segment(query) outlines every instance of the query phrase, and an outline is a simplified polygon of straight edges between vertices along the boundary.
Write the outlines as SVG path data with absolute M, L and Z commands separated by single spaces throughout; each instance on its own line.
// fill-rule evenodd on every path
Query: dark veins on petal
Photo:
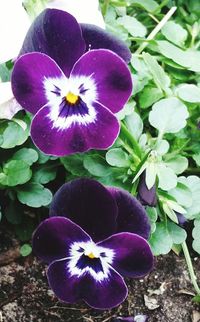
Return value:
M 69 104 L 71 103 L 67 102 L 65 98 L 63 98 L 62 102 L 59 107 L 60 111 L 59 116 L 64 118 L 69 117 L 75 115 L 79 115 L 83 116 L 88 114 L 88 108 L 85 102 L 79 97 L 77 103 L 73 104 Z
M 87 256 L 83 254 L 78 261 L 76 266 L 80 269 L 85 269 L 83 268 L 89 267 L 93 269 L 96 273 L 101 272 L 103 272 L 103 269 L 100 258 L 90 258 Z

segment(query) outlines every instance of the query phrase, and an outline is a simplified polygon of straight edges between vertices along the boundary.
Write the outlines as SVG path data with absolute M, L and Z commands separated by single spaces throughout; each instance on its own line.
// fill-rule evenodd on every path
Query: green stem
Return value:
M 135 153 L 133 149 L 127 144 L 125 144 L 127 143 L 123 141 L 122 138 L 119 138 L 119 139 L 121 142 L 122 146 L 132 157 L 136 163 L 136 166 L 139 162 L 140 164 L 140 159 Z
M 152 40 L 163 27 L 166 23 L 171 17 L 174 13 L 176 11 L 177 7 L 172 7 L 168 12 L 158 24 L 152 31 L 147 38 L 147 40 Z M 135 54 L 140 54 L 145 48 L 148 44 L 148 42 L 144 41 L 146 42 L 142 43 L 136 51 Z
M 140 158 L 138 159 L 140 159 L 142 155 L 142 151 L 137 141 L 134 137 L 128 130 L 125 125 L 121 122 L 121 132 L 129 141 L 131 143 L 136 155 Z
M 193 267 L 191 259 L 186 242 L 183 242 L 182 245 L 182 247 L 185 258 L 188 268 L 189 273 L 190 275 L 191 281 L 197 294 L 199 295 L 200 293 L 200 289 L 198 285 L 196 280 L 197 280 Z

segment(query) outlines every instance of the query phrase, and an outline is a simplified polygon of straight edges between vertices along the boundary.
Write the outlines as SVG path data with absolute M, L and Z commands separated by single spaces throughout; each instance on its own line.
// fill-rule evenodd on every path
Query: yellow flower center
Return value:
M 66 101 L 71 104 L 75 104 L 78 100 L 79 97 L 71 92 L 67 92 L 69 93 L 65 96 Z
M 92 252 L 87 255 L 87 256 L 92 259 L 96 258 L 96 257 Z

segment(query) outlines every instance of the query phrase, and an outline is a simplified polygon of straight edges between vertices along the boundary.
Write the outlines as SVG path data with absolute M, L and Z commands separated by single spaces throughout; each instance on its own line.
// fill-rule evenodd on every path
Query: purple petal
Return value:
M 78 77 L 83 76 L 92 77 L 96 83 L 97 93 L 97 101 L 104 105 L 108 108 L 114 113 L 115 113 L 122 109 L 124 105 L 130 97 L 132 90 L 132 84 L 131 75 L 129 70 L 126 64 L 119 56 L 109 50 L 101 49 L 92 50 L 83 55 L 77 62 L 74 66 L 70 76 L 76 76 Z
M 129 63 L 131 59 L 131 53 L 127 45 L 117 37 L 108 32 L 101 28 L 95 25 L 81 23 L 80 25 L 82 30 L 84 40 L 85 40 L 86 45 L 86 49 L 87 51 L 93 49 L 108 49 L 114 52 L 120 56 L 126 63 Z
M 79 25 L 74 17 L 68 13 L 64 11 L 55 9 L 46 9 L 35 19 L 30 28 L 27 34 L 20 52 L 20 55 L 30 52 L 40 52 L 44 53 L 48 55 L 55 60 L 62 70 L 68 76 L 74 64 L 77 60 L 85 51 L 85 43 L 82 34 L 81 29 Z
M 186 218 L 183 214 L 179 213 L 176 212 L 177 217 L 179 225 L 182 227 L 184 227 L 187 223 L 188 222 Z
M 66 218 L 60 217 L 53 217 L 48 219 L 47 219 L 40 224 L 34 233 L 32 243 L 35 254 L 45 262 L 49 263 L 57 259 L 65 258 L 69 256 L 69 249 L 70 245 L 75 241 L 80 241 L 86 242 L 91 240 L 89 236 L 77 225 Z
M 145 175 L 146 177 L 145 171 L 141 176 L 141 177 L 138 188 L 138 195 L 137 197 L 140 202 L 144 205 L 146 206 L 147 205 L 153 207 L 155 207 L 157 203 L 156 188 L 156 187 L 155 183 L 151 189 L 148 189 L 145 180 Z
M 47 99 L 46 94 L 44 89 L 44 85 L 45 77 L 56 78 L 61 78 L 65 77 L 64 75 L 58 66 L 51 58 L 44 54 L 38 53 L 32 53 L 21 56 L 16 62 L 12 74 L 12 87 L 13 93 L 19 104 L 23 107 L 28 111 L 34 114 L 44 105 L 47 103 Z
M 119 133 L 119 124 L 117 119 L 110 111 L 100 104 L 95 101 L 92 105 L 95 112 L 95 120 L 85 124 L 84 119 L 84 115 L 78 114 L 79 120 L 75 121 L 70 121 L 71 118 L 60 115 L 55 122 L 51 119 L 51 113 L 52 109 L 49 105 L 44 107 L 37 113 L 32 122 L 31 135 L 36 146 L 45 154 L 57 156 L 63 156 L 79 152 L 84 152 L 93 149 L 106 149 L 112 145 L 116 139 Z M 56 121 L 58 121 L 61 120 L 64 125 L 60 127 L 56 125 Z M 87 116 L 90 118 L 90 114 L 86 111 Z M 75 117 L 76 112 L 73 112 Z
M 67 259 L 62 261 L 56 261 L 52 263 L 49 267 L 48 272 L 48 278 L 49 284 L 52 289 L 58 298 L 63 301 L 69 303 L 73 303 L 78 301 L 82 299 L 89 305 L 94 308 L 99 309 L 109 309 L 118 305 L 123 302 L 127 295 L 127 288 L 122 277 L 118 273 L 113 270 L 110 270 L 110 274 L 108 278 L 104 281 L 98 282 L 88 273 L 84 274 L 81 276 L 73 275 L 69 273 L 67 267 L 68 263 Z
M 148 217 L 143 206 L 141 205 L 139 201 L 126 191 L 122 189 L 114 187 L 113 187 L 108 188 L 108 189 L 117 202 L 118 210 L 118 216 L 117 221 L 118 227 L 117 232 L 131 232 L 139 235 L 146 239 L 150 238 L 149 237 L 151 228 Z
M 86 231 L 87 231 L 94 240 L 100 240 L 107 237 L 115 232 L 116 228 L 117 206 L 114 200 L 111 195 L 104 186 L 95 180 L 86 178 L 77 179 L 63 185 L 57 192 L 54 197 L 50 207 L 50 216 L 65 216 L 76 222 L 79 225 Z
M 97 244 L 100 246 L 114 250 L 115 253 L 113 261 L 111 265 L 117 272 L 123 276 L 134 277 L 140 277 L 145 275 L 151 271 L 153 266 L 153 255 L 151 251 L 150 247 L 146 240 L 140 236 L 130 233 L 121 233 L 114 235 Z

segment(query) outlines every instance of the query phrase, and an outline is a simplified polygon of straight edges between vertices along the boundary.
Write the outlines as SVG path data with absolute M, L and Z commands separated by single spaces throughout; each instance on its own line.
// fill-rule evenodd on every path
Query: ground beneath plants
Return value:
M 192 286 L 190 282 L 184 259 L 172 253 L 168 255 L 156 258 L 154 271 L 148 276 L 143 279 L 138 280 L 128 279 L 127 283 L 129 290 L 129 295 L 125 302 L 117 308 L 110 311 L 100 311 L 94 310 L 81 303 L 74 305 L 68 305 L 58 301 L 48 286 L 45 274 L 45 265 L 40 262 L 32 255 L 25 258 L 20 257 L 18 241 L 13 237 L 13 233 L 6 231 L 3 226 L 0 232 L 0 322 L 64 322 L 74 322 L 78 321 L 89 322 L 101 322 L 112 321 L 113 317 L 120 316 L 132 316 L 138 314 L 147 314 L 149 318 L 148 322 L 196 322 L 200 321 L 200 307 L 196 304 L 192 302 L 193 290 Z M 200 280 L 200 263 L 199 258 L 194 258 L 194 266 Z

